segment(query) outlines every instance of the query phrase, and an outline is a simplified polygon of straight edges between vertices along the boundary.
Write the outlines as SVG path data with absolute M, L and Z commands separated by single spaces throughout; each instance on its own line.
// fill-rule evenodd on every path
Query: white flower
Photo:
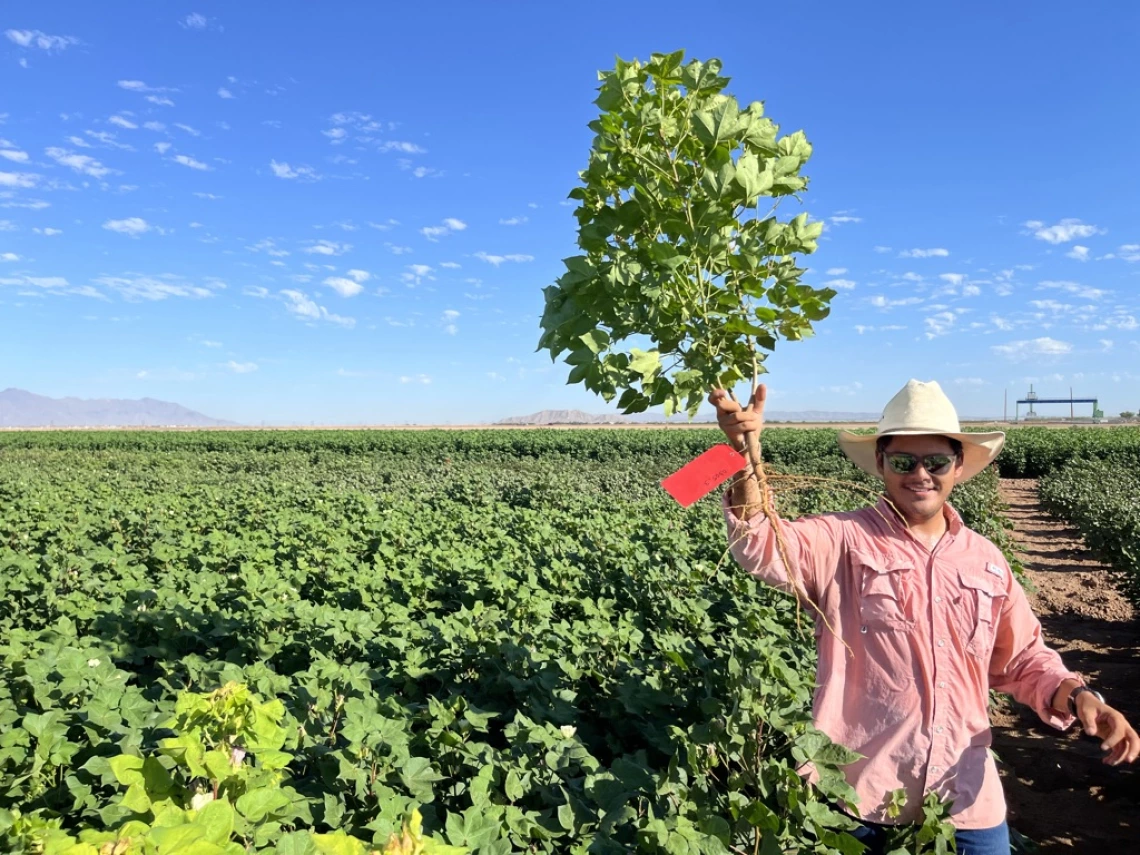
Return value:
M 92 658 L 87 661 L 88 668 L 94 668 L 100 665 L 101 660 L 97 658 Z
M 571 725 L 564 725 L 560 727 L 560 731 L 565 738 L 569 738 L 573 737 L 576 733 L 576 727 Z
M 199 810 L 214 800 L 214 795 L 210 792 L 203 792 L 194 796 L 191 801 L 191 808 L 194 810 Z

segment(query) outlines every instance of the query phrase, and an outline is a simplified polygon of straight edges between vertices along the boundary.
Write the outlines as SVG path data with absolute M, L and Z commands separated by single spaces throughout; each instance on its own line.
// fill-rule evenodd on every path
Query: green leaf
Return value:
M 443 779 L 443 776 L 439 774 L 433 769 L 431 761 L 422 757 L 411 757 L 399 772 L 399 778 L 412 796 L 422 802 L 431 802 L 434 797 L 432 784 Z
M 202 832 L 205 838 L 211 842 L 221 844 L 229 841 L 234 829 L 235 817 L 233 808 L 226 799 L 215 799 L 200 809 L 194 823 L 202 828 Z
M 128 787 L 135 784 L 142 784 L 144 780 L 143 770 L 144 766 L 144 759 L 131 755 L 122 754 L 111 758 L 108 762 L 115 778 L 119 783 Z
M 709 149 L 729 140 L 736 133 L 739 126 L 739 106 L 733 97 L 723 97 L 711 109 L 701 110 L 693 115 L 692 124 L 694 134 Z
M 149 812 L 151 808 L 151 801 L 146 792 L 144 785 L 140 782 L 129 786 L 122 798 L 121 804 L 129 810 L 135 813 L 144 814 Z
M 248 792 L 239 797 L 236 802 L 236 808 L 241 815 L 248 820 L 255 823 L 264 821 L 269 816 L 289 806 L 291 801 L 290 797 L 280 789 L 272 789 L 263 787 Z
M 593 354 L 598 354 L 608 346 L 610 342 L 610 337 L 608 332 L 602 329 L 595 329 L 581 336 L 580 339 Z
M 651 351 L 643 351 L 634 347 L 631 351 L 631 358 L 629 366 L 630 371 L 646 379 L 655 375 L 660 369 L 661 365 L 659 352 L 655 350 Z

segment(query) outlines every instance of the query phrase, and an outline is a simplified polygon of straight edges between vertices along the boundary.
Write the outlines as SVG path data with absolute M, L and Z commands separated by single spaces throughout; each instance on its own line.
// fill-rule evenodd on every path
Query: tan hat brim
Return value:
M 946 436 L 959 440 L 963 446 L 963 473 L 958 483 L 968 480 L 984 470 L 999 454 L 1004 444 L 1005 432 L 948 433 L 919 430 L 897 430 L 879 434 L 855 434 L 849 431 L 840 431 L 838 439 L 841 450 L 861 469 L 876 477 L 881 477 L 876 465 L 876 442 L 881 436 L 926 435 Z

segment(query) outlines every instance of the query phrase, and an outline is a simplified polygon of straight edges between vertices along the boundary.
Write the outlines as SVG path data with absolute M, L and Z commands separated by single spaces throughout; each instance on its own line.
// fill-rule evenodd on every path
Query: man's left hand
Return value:
M 1108 753 L 1103 762 L 1113 766 L 1123 763 L 1132 763 L 1140 757 L 1140 736 L 1121 713 L 1099 700 L 1090 693 L 1085 692 L 1076 699 L 1077 715 L 1086 733 L 1102 740 L 1101 748 Z

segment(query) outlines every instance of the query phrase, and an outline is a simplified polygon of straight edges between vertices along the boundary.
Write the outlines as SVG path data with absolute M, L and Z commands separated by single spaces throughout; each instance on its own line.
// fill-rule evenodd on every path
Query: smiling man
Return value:
M 861 469 L 884 480 L 884 494 L 877 505 L 852 512 L 826 514 L 778 522 L 786 543 L 791 574 L 779 556 L 773 524 L 760 510 L 760 493 L 754 479 L 737 476 L 724 499 L 731 551 L 744 570 L 802 600 L 818 623 L 818 671 L 813 716 L 817 728 L 864 757 L 844 769 L 860 800 L 842 807 L 863 821 L 857 835 L 874 855 L 884 850 L 884 824 L 921 822 L 921 804 L 930 791 L 949 801 L 960 855 L 1009 855 L 1010 849 L 1004 794 L 989 748 L 988 692 L 992 687 L 1032 707 L 1045 723 L 1063 730 L 1079 719 L 1087 733 L 1101 738 L 1106 764 L 1132 763 L 1140 753 L 1140 738 L 1127 721 L 1044 644 L 1039 623 L 998 547 L 966 527 L 947 500 L 954 486 L 978 474 L 996 458 L 1004 442 L 1004 433 L 962 433 L 955 409 L 937 383 L 912 380 L 887 404 L 875 435 L 839 434 L 841 450 Z M 761 385 L 756 399 L 744 409 L 721 389 L 710 395 L 721 429 L 737 448 L 744 448 L 745 433 L 762 430 L 766 388 Z M 890 792 L 902 788 L 908 798 L 900 816 L 891 819 L 887 811 Z

